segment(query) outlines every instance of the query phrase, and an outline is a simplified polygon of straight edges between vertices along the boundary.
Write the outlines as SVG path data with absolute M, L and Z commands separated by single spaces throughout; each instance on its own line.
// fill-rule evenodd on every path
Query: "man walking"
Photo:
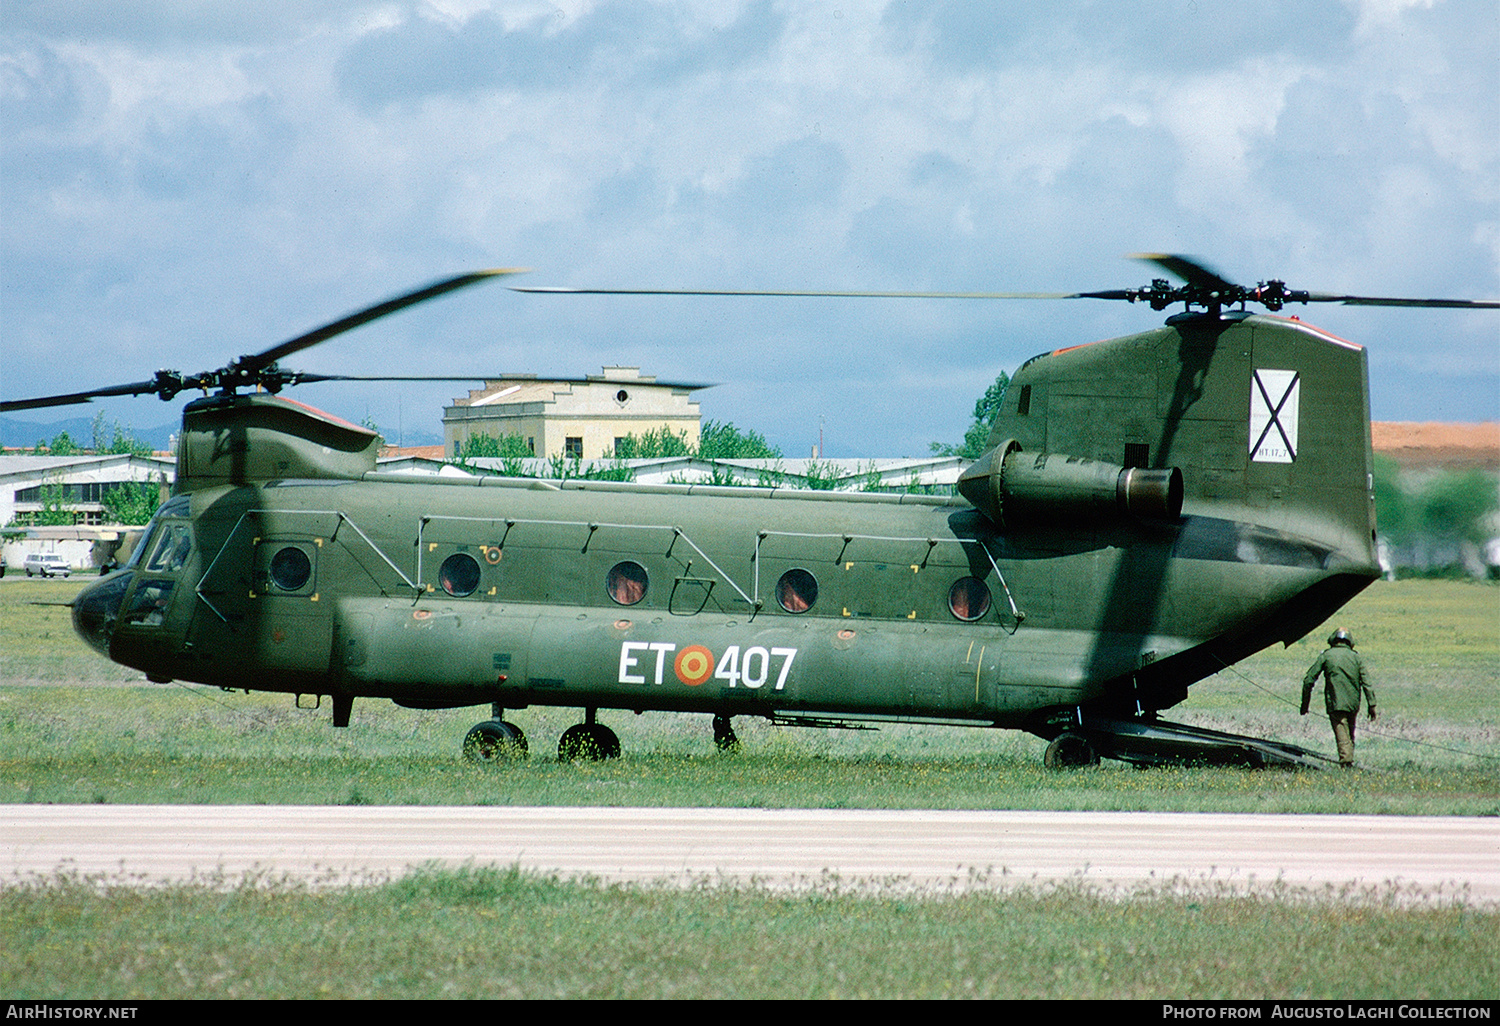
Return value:
M 1301 715 L 1308 715 L 1312 688 L 1320 674 L 1324 677 L 1326 707 L 1335 736 L 1340 765 L 1345 768 L 1353 768 L 1355 724 L 1363 693 L 1372 723 L 1377 719 L 1376 696 L 1368 681 L 1364 663 L 1354 649 L 1351 635 L 1345 629 L 1338 629 L 1328 639 L 1328 649 L 1321 654 L 1304 677 L 1301 707 Z

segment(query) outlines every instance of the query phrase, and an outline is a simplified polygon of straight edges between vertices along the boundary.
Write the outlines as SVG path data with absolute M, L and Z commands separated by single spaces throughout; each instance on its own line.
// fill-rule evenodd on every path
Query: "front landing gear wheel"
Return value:
M 621 753 L 620 741 L 613 731 L 600 723 L 580 723 L 566 729 L 559 740 L 558 757 L 560 762 L 572 762 L 581 760 L 592 761 L 619 758 Z
M 487 764 L 511 761 L 528 757 L 528 745 L 524 734 L 516 725 L 500 720 L 488 720 L 475 725 L 465 737 L 462 748 L 465 759 L 471 762 Z
M 732 727 L 732 718 L 725 715 L 714 715 L 713 720 L 714 742 L 717 751 L 731 753 L 738 752 L 741 747 L 740 743 Z
M 1066 733 L 1051 741 L 1044 753 L 1044 766 L 1050 769 L 1070 769 L 1097 765 L 1100 761 L 1100 757 L 1091 742 L 1081 735 Z

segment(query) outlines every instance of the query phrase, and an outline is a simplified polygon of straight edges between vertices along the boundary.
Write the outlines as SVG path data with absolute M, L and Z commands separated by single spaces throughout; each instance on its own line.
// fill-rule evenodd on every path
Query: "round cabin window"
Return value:
M 621 605 L 628 606 L 638 603 L 645 597 L 648 585 L 648 576 L 644 567 L 634 561 L 622 561 L 614 566 L 609 572 L 606 582 L 607 591 L 612 600 Z
M 312 569 L 310 557 L 301 549 L 294 546 L 288 546 L 281 549 L 272 557 L 269 567 L 269 575 L 272 582 L 277 588 L 286 591 L 295 591 L 305 586 L 310 578 Z
M 469 553 L 455 553 L 444 560 L 439 571 L 439 582 L 444 592 L 453 597 L 464 597 L 470 595 L 478 588 L 480 580 L 480 568 L 478 562 Z
M 777 601 L 783 610 L 796 614 L 808 611 L 816 601 L 818 593 L 818 586 L 815 577 L 806 569 L 796 568 L 785 572 L 778 581 L 776 592 Z
M 949 609 L 955 617 L 964 621 L 974 621 L 983 617 L 989 611 L 991 600 L 990 592 L 985 582 L 973 577 L 964 577 L 955 582 L 949 592 Z

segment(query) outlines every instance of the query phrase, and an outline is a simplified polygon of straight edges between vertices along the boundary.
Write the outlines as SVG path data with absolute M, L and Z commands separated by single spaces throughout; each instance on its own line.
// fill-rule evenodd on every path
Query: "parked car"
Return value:
M 55 553 L 47 553 L 39 554 L 33 553 L 26 556 L 24 566 L 25 571 L 28 577 L 38 574 L 45 578 L 54 576 L 69 577 L 71 573 L 71 566 L 65 558 Z

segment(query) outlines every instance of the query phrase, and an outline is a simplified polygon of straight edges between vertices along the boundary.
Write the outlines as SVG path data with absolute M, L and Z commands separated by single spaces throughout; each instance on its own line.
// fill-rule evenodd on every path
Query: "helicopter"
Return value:
M 1293 303 L 1497 309 L 1499 301 L 1368 297 L 1292 290 L 1279 279 L 1242 287 L 1187 256 L 1145 255 L 1169 275 L 1141 288 L 1073 293 L 775 292 L 512 287 L 528 293 L 1106 299 L 1182 309 L 1153 331 L 1042 353 L 1012 376 L 983 455 L 960 474 L 956 496 L 824 492 L 720 485 L 426 476 L 377 470 L 378 434 L 278 394 L 301 381 L 386 380 L 282 371 L 281 359 L 380 317 L 514 270 L 471 271 L 395 297 L 211 372 L 160 371 L 147 381 L 0 404 L 0 411 L 203 389 L 184 409 L 173 495 L 160 506 L 125 566 L 83 589 L 72 604 L 75 630 L 90 647 L 158 682 L 177 681 L 330 700 L 334 727 L 348 726 L 354 699 L 385 699 L 415 710 L 491 706 L 461 742 L 467 759 L 499 763 L 528 753 L 527 736 L 507 715 L 530 706 L 579 707 L 583 716 L 557 742 L 561 760 L 616 758 L 622 745 L 599 711 L 707 713 L 719 749 L 738 748 L 733 718 L 751 716 L 787 725 L 868 729 L 888 722 L 1022 729 L 1046 740 L 1046 766 L 1089 766 L 1106 757 L 1131 763 L 1321 766 L 1325 757 L 1292 745 L 1162 720 L 1195 683 L 1271 645 L 1298 641 L 1378 577 L 1366 350 L 1278 311 Z

